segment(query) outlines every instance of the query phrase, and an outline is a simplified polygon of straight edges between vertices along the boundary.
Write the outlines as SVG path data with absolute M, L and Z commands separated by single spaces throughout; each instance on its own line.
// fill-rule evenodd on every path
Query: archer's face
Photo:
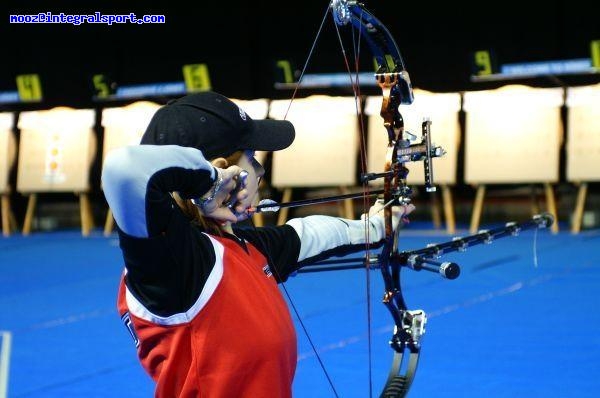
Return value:
M 246 188 L 248 192 L 247 198 L 242 203 L 246 209 L 250 208 L 253 205 L 257 195 L 261 178 L 264 176 L 265 172 L 264 167 L 255 159 L 255 151 L 251 150 L 245 150 L 238 162 L 238 166 L 247 171 L 248 173 L 246 184 Z

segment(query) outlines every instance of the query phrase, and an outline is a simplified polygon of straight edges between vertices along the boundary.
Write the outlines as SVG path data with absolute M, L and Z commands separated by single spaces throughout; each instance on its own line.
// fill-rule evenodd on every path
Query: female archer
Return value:
M 115 149 L 107 155 L 102 172 L 103 190 L 115 218 L 125 267 L 118 292 L 118 312 L 133 337 L 140 363 L 156 383 L 155 397 L 290 397 L 297 358 L 295 331 L 289 311 L 278 286 L 300 267 L 299 262 L 352 245 L 379 242 L 385 235 L 381 203 L 376 203 L 360 221 L 317 215 L 289 220 L 285 225 L 254 228 L 237 226 L 237 222 L 247 219 L 265 169 L 253 157 L 256 150 L 271 151 L 282 150 L 292 144 L 295 134 L 293 125 L 288 121 L 252 119 L 228 98 L 213 92 L 202 92 L 172 101 L 158 110 L 152 119 L 139 145 Z M 409 206 L 395 208 L 395 225 L 415 207 Z

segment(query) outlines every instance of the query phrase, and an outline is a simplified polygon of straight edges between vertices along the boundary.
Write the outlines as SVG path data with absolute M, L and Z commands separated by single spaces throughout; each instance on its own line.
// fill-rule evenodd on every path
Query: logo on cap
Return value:
M 245 111 L 238 107 L 240 116 L 245 122 L 247 118 Z

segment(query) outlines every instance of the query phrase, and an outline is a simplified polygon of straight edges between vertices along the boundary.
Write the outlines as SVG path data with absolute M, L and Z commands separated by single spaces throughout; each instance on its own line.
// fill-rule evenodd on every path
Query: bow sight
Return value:
M 415 136 L 404 130 L 403 135 L 409 138 L 403 138 L 398 144 L 396 152 L 396 162 L 400 164 L 410 162 L 423 161 L 424 169 L 425 187 L 427 192 L 435 192 L 436 188 L 433 181 L 433 177 L 432 158 L 443 156 L 446 152 L 442 147 L 431 144 L 431 120 L 425 119 L 422 124 L 422 138 L 420 143 L 414 144 L 409 143 Z M 366 182 L 391 175 L 393 171 L 380 173 L 364 173 L 361 177 L 361 182 Z M 411 194 L 410 189 L 404 185 L 398 195 L 406 198 Z M 409 171 L 405 169 L 401 178 L 405 179 Z

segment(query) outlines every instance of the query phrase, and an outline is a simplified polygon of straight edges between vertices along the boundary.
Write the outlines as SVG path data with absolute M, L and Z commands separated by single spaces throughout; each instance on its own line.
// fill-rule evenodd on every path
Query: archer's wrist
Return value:
M 214 174 L 215 178 L 213 184 L 207 192 L 203 195 L 201 197 L 192 199 L 192 203 L 193 203 L 205 214 L 212 212 L 218 208 L 218 205 L 216 205 L 216 196 L 223 184 L 223 179 L 221 169 L 214 167 Z

